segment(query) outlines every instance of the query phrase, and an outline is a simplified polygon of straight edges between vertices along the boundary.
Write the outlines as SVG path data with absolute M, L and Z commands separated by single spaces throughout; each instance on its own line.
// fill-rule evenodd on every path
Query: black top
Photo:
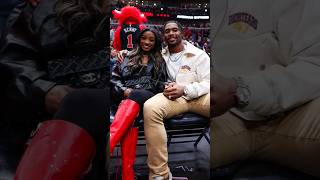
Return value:
M 67 61 L 72 60 L 71 64 L 83 58 L 87 58 L 92 56 L 99 57 L 93 54 L 101 52 L 109 40 L 109 36 L 106 35 L 107 27 L 109 27 L 109 17 L 93 17 L 82 22 L 73 33 L 69 33 L 58 24 L 54 8 L 56 0 L 41 0 L 37 7 L 33 7 L 28 3 L 22 3 L 17 6 L 9 16 L 6 29 L 1 40 L 1 52 L 0 63 L 7 65 L 14 74 L 15 78 L 11 85 L 7 86 L 8 97 L 13 97 L 20 100 L 25 99 L 31 102 L 37 106 L 44 107 L 44 98 L 47 92 L 55 85 L 59 83 L 49 77 L 48 72 L 48 61 Z M 107 52 L 103 60 L 108 61 Z M 98 26 L 101 30 L 97 31 Z
M 155 69 L 155 61 L 152 55 L 147 65 L 140 65 L 136 68 L 132 68 L 128 67 L 129 58 L 127 56 L 121 64 L 117 64 L 112 73 L 111 80 L 112 85 L 117 97 L 123 98 L 124 91 L 128 88 L 137 89 L 142 89 L 149 90 L 154 93 L 158 93 L 163 91 L 164 87 L 164 83 L 167 79 L 166 70 L 166 66 L 164 60 L 161 64 L 160 73 L 156 74 Z

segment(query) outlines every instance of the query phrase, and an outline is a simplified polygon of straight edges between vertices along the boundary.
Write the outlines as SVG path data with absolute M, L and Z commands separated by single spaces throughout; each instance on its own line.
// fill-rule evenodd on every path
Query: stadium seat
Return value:
M 194 146 L 196 147 L 200 140 L 204 137 L 209 144 L 210 140 L 206 133 L 209 131 L 209 119 L 200 115 L 193 113 L 185 113 L 165 120 L 165 127 L 167 131 L 168 139 L 168 146 L 173 143 L 181 143 L 194 142 Z M 136 126 L 138 126 L 140 131 L 139 135 L 143 137 L 143 120 L 141 119 L 136 119 Z M 195 137 L 197 138 L 193 140 L 183 141 L 172 141 L 173 138 L 178 138 L 180 137 Z M 117 108 L 113 107 L 110 110 L 110 121 L 112 122 Z

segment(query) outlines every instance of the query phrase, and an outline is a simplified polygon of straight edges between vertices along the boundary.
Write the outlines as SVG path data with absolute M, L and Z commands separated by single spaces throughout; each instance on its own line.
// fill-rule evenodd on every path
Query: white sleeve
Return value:
M 276 113 L 285 111 L 314 99 L 320 96 L 320 25 L 319 21 L 320 13 L 318 9 L 320 6 L 320 1 L 313 0 L 304 1 L 304 6 L 299 13 L 301 13 L 298 19 L 293 19 L 294 16 L 288 16 L 288 12 L 295 8 L 287 9 L 287 14 L 280 11 L 277 19 L 275 32 L 278 37 L 280 49 L 284 56 L 283 58 L 288 58 L 283 62 L 290 62 L 279 65 L 274 65 L 264 71 L 261 71 L 253 75 L 243 77 L 244 81 L 249 87 L 251 94 L 249 101 L 249 105 L 242 110 L 248 111 L 254 111 L 258 114 L 263 115 L 270 115 Z M 288 29 L 288 23 L 295 23 L 297 26 L 293 29 Z
M 203 52 L 196 61 L 196 72 L 198 81 L 196 82 L 194 82 L 188 85 L 186 85 L 185 89 L 186 95 L 184 96 L 187 100 L 191 100 L 192 99 L 197 98 L 205 94 L 209 93 L 210 89 L 210 59 L 208 55 L 204 52 Z

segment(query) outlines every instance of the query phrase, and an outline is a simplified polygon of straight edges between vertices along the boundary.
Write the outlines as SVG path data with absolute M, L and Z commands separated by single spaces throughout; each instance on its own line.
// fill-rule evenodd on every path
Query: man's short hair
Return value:
M 166 22 L 163 26 L 164 30 L 165 29 L 166 25 L 170 23 L 174 23 L 177 24 L 177 25 L 179 29 L 179 31 L 183 32 L 184 27 L 177 21 L 175 20 L 170 20 Z

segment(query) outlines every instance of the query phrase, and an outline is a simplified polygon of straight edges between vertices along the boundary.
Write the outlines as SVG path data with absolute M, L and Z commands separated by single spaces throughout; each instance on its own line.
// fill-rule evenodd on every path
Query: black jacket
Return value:
M 56 0 L 41 0 L 37 7 L 33 7 L 27 3 L 23 3 L 16 7 L 11 14 L 8 19 L 7 27 L 1 39 L 1 52 L 0 63 L 4 64 L 9 67 L 15 76 L 15 80 L 9 84 L 5 85 L 7 96 L 19 100 L 25 100 L 38 107 L 44 108 L 44 97 L 49 90 L 58 83 L 53 79 L 48 76 L 48 62 L 58 60 L 67 61 L 73 57 L 82 57 L 99 52 L 108 42 L 108 36 L 94 36 L 94 31 L 100 22 L 92 21 L 88 20 L 78 27 L 74 34 L 67 33 L 57 22 L 54 8 Z M 108 24 L 109 18 L 106 17 L 103 24 Z M 105 57 L 105 61 L 108 61 L 108 57 Z M 108 32 L 106 27 L 104 32 Z
M 141 65 L 134 69 L 128 67 L 128 63 L 129 59 L 127 56 L 122 63 L 116 65 L 112 73 L 111 80 L 112 85 L 117 97 L 123 98 L 124 91 L 128 88 L 137 89 L 143 89 L 148 90 L 154 93 L 158 93 L 163 91 L 164 87 L 164 83 L 165 83 L 167 79 L 166 70 L 166 66 L 164 60 L 161 64 L 160 73 L 156 74 L 155 69 L 155 61 L 152 56 L 151 58 L 146 66 Z

